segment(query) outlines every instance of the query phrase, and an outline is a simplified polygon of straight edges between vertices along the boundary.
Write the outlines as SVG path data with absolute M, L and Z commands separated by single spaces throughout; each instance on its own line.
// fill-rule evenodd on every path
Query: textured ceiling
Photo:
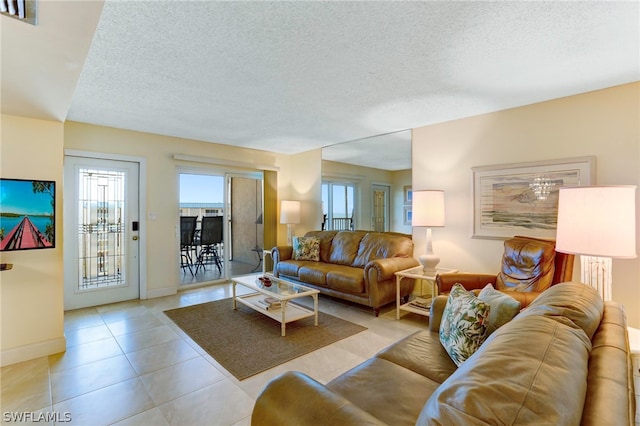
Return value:
M 639 2 L 263 2 L 119 1 L 106 0 L 79 78 L 71 76 L 59 84 L 78 81 L 71 101 L 61 97 L 55 117 L 82 122 L 286 153 L 295 153 L 339 143 L 561 97 L 640 80 Z M 76 43 L 78 27 L 90 27 L 96 11 L 87 11 L 89 2 L 42 2 L 37 32 L 42 31 L 39 50 Z M 4 101 L 5 74 L 14 58 L 5 56 L 5 39 L 16 34 L 4 29 L 6 18 L 2 22 L 3 113 L 15 111 L 14 102 Z M 68 65 L 69 57 L 48 55 L 36 72 L 42 77 Z M 64 4 L 66 19 L 51 19 L 48 13 L 54 4 Z M 47 118 L 37 100 L 30 99 L 36 116 Z M 28 87 L 32 75 L 22 72 L 22 85 Z M 14 55 L 31 55 L 28 48 Z M 83 62 L 78 54 L 71 63 Z M 363 155 L 373 156 L 371 148 Z

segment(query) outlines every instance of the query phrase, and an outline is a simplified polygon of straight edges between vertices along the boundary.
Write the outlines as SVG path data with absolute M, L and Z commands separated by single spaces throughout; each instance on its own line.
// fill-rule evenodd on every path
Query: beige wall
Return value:
M 178 238 L 176 230 L 179 215 L 178 198 L 178 169 L 183 170 L 187 167 L 199 170 L 208 169 L 217 171 L 235 168 L 229 165 L 223 166 L 207 163 L 209 160 L 248 163 L 248 168 L 236 170 L 256 171 L 263 167 L 281 168 L 280 174 L 289 175 L 289 157 L 273 153 L 204 142 L 130 131 L 67 121 L 64 126 L 65 134 L 64 148 L 145 158 L 147 170 L 146 220 L 147 238 L 146 242 L 147 256 L 147 296 L 152 297 L 176 293 L 179 281 Z M 173 158 L 174 154 L 194 156 L 197 161 L 178 161 Z M 287 185 L 289 180 L 284 180 L 282 185 Z
M 321 150 L 317 149 L 293 155 L 287 157 L 288 167 L 282 167 L 287 170 L 279 175 L 283 179 L 278 181 L 280 195 L 279 200 L 297 200 L 301 202 L 301 223 L 295 226 L 294 235 L 300 236 L 310 230 L 320 229 L 322 217 L 321 208 Z M 287 240 L 287 226 L 279 224 L 278 243 L 283 245 Z M 278 224 L 279 222 L 280 208 L 278 204 Z
M 411 171 L 390 171 L 324 160 L 322 160 L 322 177 L 326 179 L 333 179 L 344 182 L 350 182 L 358 185 L 360 197 L 356 201 L 355 211 L 356 229 L 372 230 L 372 184 L 390 185 L 390 198 L 391 208 L 389 225 L 391 231 L 411 233 L 411 227 L 403 225 L 403 186 L 411 185 Z
M 412 226 L 404 224 L 404 214 L 405 200 L 404 187 L 407 186 L 411 187 L 412 183 L 412 169 L 393 172 L 392 177 L 393 175 L 392 196 L 391 194 L 393 208 L 391 218 L 392 222 L 391 229 L 392 231 L 410 234 L 412 233 Z
M 455 268 L 465 271 L 498 272 L 502 250 L 502 240 L 471 239 L 472 227 L 471 167 L 477 166 L 589 156 L 597 156 L 596 183 L 602 185 L 627 184 L 640 185 L 640 82 L 537 104 L 415 129 L 413 133 L 413 189 L 435 188 L 444 190 L 446 199 L 446 227 L 433 229 L 434 250 L 441 258 L 441 266 Z M 640 260 L 614 260 L 613 281 L 613 299 L 624 304 L 630 325 L 640 328 Z M 421 228 L 415 231 L 416 256 L 424 252 L 425 230 Z M 580 275 L 576 268 L 573 280 L 580 280 Z M 636 234 L 640 233 L 638 224 Z
M 1 364 L 6 365 L 28 359 L 63 351 L 65 347 L 63 323 L 63 285 L 62 178 L 63 124 L 7 115 L 1 115 L 0 171 L 3 178 L 56 180 L 56 247 L 52 249 L 1 252 L 0 257 L 1 263 L 14 263 L 13 270 L 0 272 L 0 304 Z

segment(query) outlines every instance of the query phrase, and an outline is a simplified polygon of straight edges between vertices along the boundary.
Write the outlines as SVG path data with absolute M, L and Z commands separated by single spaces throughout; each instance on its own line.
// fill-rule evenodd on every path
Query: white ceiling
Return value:
M 640 80 L 640 2 L 616 2 L 240 2 L 145 1 L 107 0 L 101 11 L 102 1 L 39 1 L 38 27 L 2 17 L 2 112 L 60 121 L 69 120 L 284 153 L 296 153 L 339 143 L 566 96 Z M 371 156 L 376 150 L 369 149 L 362 155 Z

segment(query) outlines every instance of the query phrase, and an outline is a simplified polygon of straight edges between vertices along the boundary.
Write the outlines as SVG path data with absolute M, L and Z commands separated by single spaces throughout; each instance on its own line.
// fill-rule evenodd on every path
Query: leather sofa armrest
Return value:
M 525 308 L 535 300 L 535 298 L 539 296 L 542 292 L 528 292 L 506 291 L 501 292 L 510 296 L 519 301 L 521 305 L 521 309 Z
M 438 289 L 438 294 L 445 294 L 449 293 L 453 285 L 457 283 L 462 284 L 465 289 L 474 292 L 477 296 L 479 291 L 489 283 L 495 287 L 496 281 L 496 275 L 486 274 L 454 273 L 449 273 L 436 276 L 436 285 Z M 542 293 L 540 292 L 529 292 L 507 291 L 501 291 L 512 297 L 521 303 L 521 308 L 525 308 Z
M 383 281 L 388 280 L 394 277 L 395 272 L 411 268 L 419 265 L 419 262 L 415 259 L 411 257 L 392 257 L 390 258 L 385 258 L 373 260 L 367 263 L 364 268 L 365 276 L 366 277 L 370 276 L 370 269 L 375 268 L 377 272 L 378 281 Z
M 448 273 L 446 274 L 441 274 L 436 276 L 436 284 L 439 294 L 451 292 L 450 291 L 454 284 L 458 283 L 462 284 L 465 289 L 468 290 L 483 289 L 489 282 L 495 287 L 496 280 L 497 276 L 490 274 L 453 273 Z
M 383 423 L 341 396 L 333 392 L 325 386 L 300 372 L 289 371 L 271 380 L 262 391 L 255 403 L 251 420 L 251 426 L 277 426 L 290 424 L 315 426 L 320 423 L 327 425 L 382 425 Z
M 271 256 L 275 267 L 279 261 L 291 259 L 293 254 L 293 246 L 276 246 L 271 249 Z

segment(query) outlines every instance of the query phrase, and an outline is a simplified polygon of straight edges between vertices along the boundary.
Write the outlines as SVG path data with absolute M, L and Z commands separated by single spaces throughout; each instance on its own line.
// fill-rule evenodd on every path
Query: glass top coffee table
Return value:
M 281 335 L 285 336 L 287 323 L 308 317 L 315 316 L 314 326 L 318 326 L 318 290 L 313 289 L 275 277 L 269 274 L 251 274 L 253 275 L 240 276 L 232 278 L 233 300 L 233 309 L 237 309 L 237 302 L 241 303 L 281 323 Z M 290 304 L 289 301 L 303 297 L 312 297 L 314 302 L 313 310 L 296 304 Z M 236 288 L 237 284 L 253 290 L 251 294 L 237 295 Z M 270 279 L 270 286 L 258 279 L 265 276 Z

